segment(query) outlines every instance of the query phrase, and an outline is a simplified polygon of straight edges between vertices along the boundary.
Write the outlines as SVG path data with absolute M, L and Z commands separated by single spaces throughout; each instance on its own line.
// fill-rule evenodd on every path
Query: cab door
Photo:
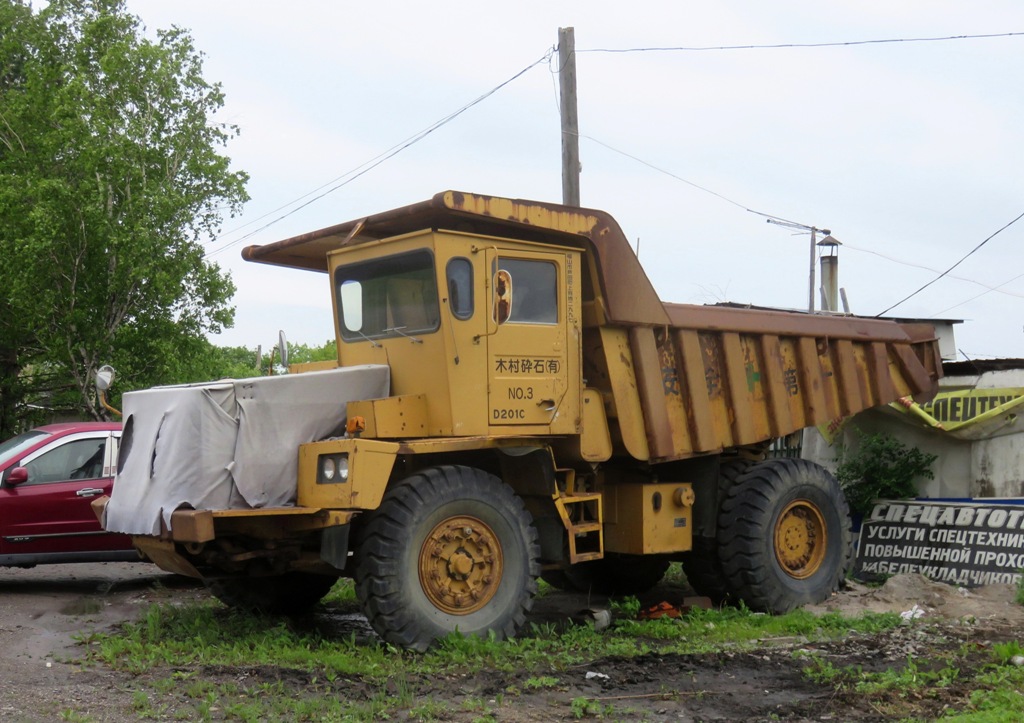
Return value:
M 568 298 L 566 279 L 572 265 L 572 255 L 505 250 L 499 248 L 492 269 L 492 307 L 489 311 L 498 327 L 488 338 L 488 359 L 490 378 L 488 389 L 489 425 L 544 426 L 547 433 L 569 432 L 575 427 L 579 390 L 569 383 L 578 352 L 575 329 L 579 315 L 575 308 L 576 300 Z

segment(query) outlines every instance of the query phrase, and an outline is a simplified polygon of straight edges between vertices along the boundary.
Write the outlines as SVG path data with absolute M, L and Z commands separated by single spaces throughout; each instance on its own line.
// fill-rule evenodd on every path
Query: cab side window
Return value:
M 474 303 L 473 292 L 473 269 L 471 263 L 467 258 L 452 258 L 448 263 L 446 269 L 449 305 L 452 313 L 457 319 L 464 320 L 468 319 L 472 316 Z
M 24 465 L 28 471 L 27 485 L 42 484 L 73 479 L 94 479 L 102 476 L 106 437 L 75 440 L 45 452 Z
M 498 267 L 510 275 L 512 282 L 512 306 L 508 321 L 513 323 L 556 324 L 558 320 L 557 285 L 557 268 L 553 262 L 505 258 L 500 258 Z

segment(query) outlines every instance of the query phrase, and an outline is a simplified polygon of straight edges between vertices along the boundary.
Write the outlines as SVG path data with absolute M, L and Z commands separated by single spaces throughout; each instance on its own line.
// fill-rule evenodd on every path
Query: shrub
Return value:
M 925 453 L 916 448 L 907 446 L 889 434 L 878 433 L 863 436 L 856 450 L 841 449 L 837 477 L 846 495 L 852 512 L 864 514 L 870 511 L 876 499 L 903 499 L 915 497 L 917 493 L 915 481 L 920 478 L 934 479 L 931 464 L 937 459 L 936 455 Z

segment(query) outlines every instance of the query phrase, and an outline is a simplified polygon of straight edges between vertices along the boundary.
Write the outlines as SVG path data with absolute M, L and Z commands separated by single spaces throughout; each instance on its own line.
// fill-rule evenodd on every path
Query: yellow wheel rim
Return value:
M 827 547 L 827 528 L 819 508 L 808 500 L 798 499 L 790 503 L 779 516 L 774 533 L 774 547 L 777 560 L 784 571 L 793 578 L 804 579 L 814 575 L 820 568 L 825 558 Z
M 419 554 L 419 572 L 421 588 L 432 605 L 449 614 L 466 615 L 480 610 L 493 598 L 499 586 L 502 574 L 503 562 L 500 544 L 492 529 L 480 520 L 469 516 L 459 516 L 446 519 L 433 528 L 424 541 Z

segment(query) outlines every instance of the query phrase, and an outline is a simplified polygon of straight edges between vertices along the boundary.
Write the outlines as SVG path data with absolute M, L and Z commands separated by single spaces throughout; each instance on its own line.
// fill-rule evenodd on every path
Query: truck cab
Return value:
M 565 247 L 528 245 L 505 239 L 442 231 L 426 230 L 387 240 L 386 244 L 357 244 L 333 251 L 328 256 L 341 365 L 385 363 L 391 368 L 392 397 L 374 403 L 368 436 L 391 438 L 578 434 L 580 430 L 581 361 L 580 250 Z M 400 416 L 389 414 L 388 407 L 404 409 Z

